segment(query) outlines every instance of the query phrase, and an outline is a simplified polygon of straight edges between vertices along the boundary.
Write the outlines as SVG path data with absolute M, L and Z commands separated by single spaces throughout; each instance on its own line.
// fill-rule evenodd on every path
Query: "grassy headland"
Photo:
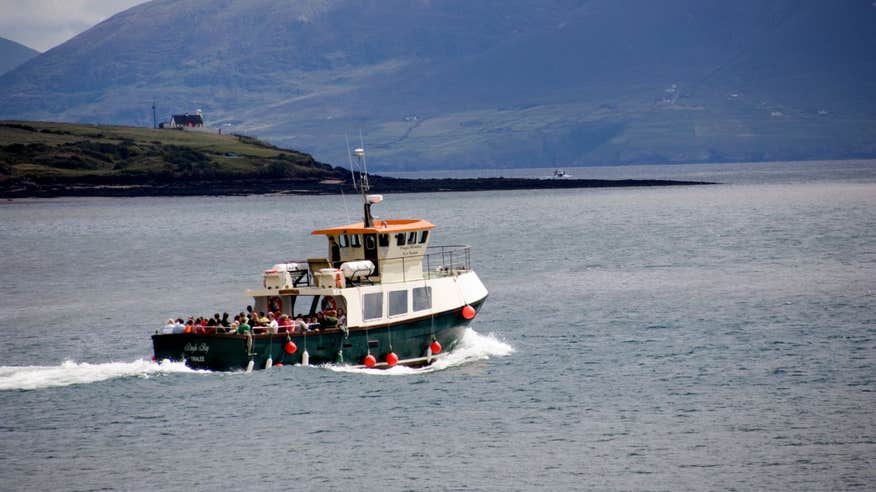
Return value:
M 153 180 L 179 180 L 183 181 L 245 178 L 295 178 L 307 180 L 338 179 L 340 170 L 316 161 L 308 154 L 278 148 L 250 137 L 171 129 L 154 129 L 130 127 L 36 122 L 8 122 L 0 122 L 0 171 L 6 180 L 41 182 L 89 182 L 109 184 L 130 184 Z
M 272 193 L 337 193 L 352 180 L 348 170 L 318 162 L 308 154 L 279 148 L 251 137 L 185 130 L 21 121 L 0 121 L 0 197 L 191 195 L 218 195 Z M 647 186 L 697 183 L 644 180 L 607 181 L 603 180 L 550 180 L 493 178 L 470 179 L 401 179 L 373 176 L 371 182 L 377 192 L 472 191 L 494 189 L 563 188 L 619 186 Z

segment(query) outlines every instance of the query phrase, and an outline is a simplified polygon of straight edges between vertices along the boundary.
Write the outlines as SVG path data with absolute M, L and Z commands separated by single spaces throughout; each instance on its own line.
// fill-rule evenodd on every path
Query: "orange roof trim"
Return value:
M 364 234 L 379 234 L 431 229 L 435 227 L 432 223 L 419 219 L 392 219 L 388 220 L 375 220 L 373 227 L 365 227 L 363 222 L 356 223 L 343 226 L 317 230 L 312 231 L 312 235 Z

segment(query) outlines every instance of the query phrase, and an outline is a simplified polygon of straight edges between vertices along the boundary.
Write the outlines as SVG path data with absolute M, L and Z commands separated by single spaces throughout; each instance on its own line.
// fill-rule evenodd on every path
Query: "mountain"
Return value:
M 378 1 L 330 0 L 155 0 L 122 12 L 0 78 L 0 118 L 63 120 L 151 126 L 153 100 L 164 120 L 174 113 L 203 109 L 208 125 L 244 133 L 305 151 L 334 164 L 346 163 L 345 134 L 357 142 L 360 130 L 371 152 L 373 169 L 533 166 L 684 162 L 711 162 L 876 156 L 876 11 L 872 0 L 825 2 L 821 0 L 623 0 L 479 0 L 386 0 Z
M 34 57 L 40 54 L 39 52 L 19 43 L 0 37 L 0 75 L 5 73 L 20 65 Z

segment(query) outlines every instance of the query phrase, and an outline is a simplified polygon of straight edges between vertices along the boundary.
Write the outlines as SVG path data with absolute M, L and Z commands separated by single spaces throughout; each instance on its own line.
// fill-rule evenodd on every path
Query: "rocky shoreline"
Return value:
M 94 196 L 121 197 L 160 196 L 221 196 L 267 194 L 326 195 L 352 191 L 350 180 L 323 180 L 319 181 L 290 178 L 282 179 L 246 178 L 240 179 L 206 180 L 192 180 L 124 182 L 119 180 L 99 179 L 72 182 L 65 180 L 37 182 L 30 181 L 0 182 L 0 197 L 9 199 L 14 198 L 87 197 Z M 587 179 L 540 179 L 495 177 L 487 178 L 446 178 L 412 179 L 394 178 L 372 175 L 370 179 L 373 193 L 414 193 L 546 189 L 674 186 L 711 185 L 716 183 L 709 182 L 642 179 L 609 180 Z

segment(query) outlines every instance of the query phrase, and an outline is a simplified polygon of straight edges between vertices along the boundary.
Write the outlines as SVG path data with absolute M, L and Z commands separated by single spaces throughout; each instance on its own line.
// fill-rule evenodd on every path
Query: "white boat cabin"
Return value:
M 417 219 L 400 219 L 382 220 L 374 219 L 368 226 L 363 222 L 313 231 L 313 235 L 325 236 L 328 242 L 325 257 L 278 264 L 264 272 L 263 289 L 246 291 L 255 301 L 254 310 L 278 312 L 292 316 L 313 314 L 320 311 L 343 311 L 349 326 L 371 325 L 419 317 L 460 307 L 463 298 L 478 299 L 486 296 L 486 291 L 470 267 L 469 247 L 429 247 L 430 233 L 435 226 L 428 221 Z

